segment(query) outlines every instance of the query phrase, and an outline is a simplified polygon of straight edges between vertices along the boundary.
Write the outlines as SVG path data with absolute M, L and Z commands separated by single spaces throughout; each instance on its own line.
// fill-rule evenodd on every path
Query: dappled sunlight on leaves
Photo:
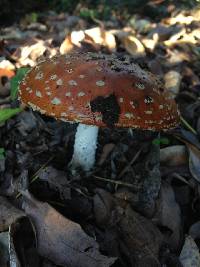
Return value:
M 73 267 L 78 266 L 110 266 L 114 263 L 118 267 L 141 266 L 191 266 L 200 267 L 199 245 L 200 233 L 199 218 L 200 212 L 200 93 L 200 7 L 195 0 L 175 2 L 162 0 L 124 1 L 103 1 L 105 5 L 89 3 L 94 1 L 80 1 L 77 5 L 66 0 L 56 4 L 56 11 L 35 11 L 25 14 L 14 24 L 0 28 L 0 191 L 1 195 L 0 231 L 5 231 L 5 237 L 0 232 L 0 244 L 7 241 L 0 264 L 10 259 L 11 266 L 50 267 L 65 266 Z M 175 129 L 161 133 L 104 127 L 99 130 L 95 167 L 88 174 L 79 169 L 72 173 L 68 164 L 72 158 L 75 134 L 77 125 L 60 121 L 27 109 L 20 102 L 17 96 L 19 83 L 30 69 L 45 60 L 61 54 L 64 58 L 74 52 L 94 52 L 99 55 L 116 55 L 119 65 L 139 64 L 142 69 L 158 75 L 173 100 L 177 102 L 181 115 L 181 124 Z M 73 71 L 71 68 L 67 69 L 70 76 Z M 85 75 L 81 73 L 78 79 L 83 79 Z M 100 80 L 100 85 L 105 82 Z

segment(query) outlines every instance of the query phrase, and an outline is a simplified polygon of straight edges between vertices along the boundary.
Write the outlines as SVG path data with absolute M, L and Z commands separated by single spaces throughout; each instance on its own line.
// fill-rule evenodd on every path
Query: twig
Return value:
M 137 159 L 142 151 L 143 148 L 140 148 L 137 153 L 136 153 L 132 159 L 128 164 L 128 166 L 127 164 L 123 170 L 122 170 L 118 176 L 118 181 L 124 174 L 125 173 L 126 173 L 130 167 Z
M 94 178 L 99 180 L 109 182 L 117 185 L 121 185 L 133 188 L 135 188 L 136 190 L 137 186 L 130 183 L 127 183 L 122 181 L 114 180 L 102 177 L 101 177 L 94 175 L 93 176 Z
M 45 168 L 49 163 L 50 162 L 53 160 L 54 156 L 53 156 L 49 158 L 46 163 L 41 166 L 35 173 L 31 178 L 30 180 L 30 184 L 31 184 L 39 178 L 38 173 L 39 175 L 39 172 Z M 20 193 L 19 192 L 16 196 L 16 198 L 18 198 L 23 194 Z
M 184 126 L 190 130 L 193 134 L 197 135 L 198 134 L 196 130 L 181 116 L 180 119 Z

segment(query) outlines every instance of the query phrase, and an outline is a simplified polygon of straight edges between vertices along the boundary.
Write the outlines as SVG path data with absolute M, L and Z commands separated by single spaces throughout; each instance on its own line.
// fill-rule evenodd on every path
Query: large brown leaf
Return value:
M 43 256 L 51 260 L 55 263 L 62 266 L 75 267 L 105 267 L 109 266 L 113 264 L 116 258 L 110 258 L 103 255 L 98 251 L 99 247 L 97 242 L 92 238 L 87 235 L 83 230 L 80 225 L 64 217 L 48 204 L 40 202 L 35 199 L 27 192 L 23 192 L 24 200 L 24 209 L 26 213 L 30 218 L 35 228 L 36 232 L 38 248 L 38 252 Z

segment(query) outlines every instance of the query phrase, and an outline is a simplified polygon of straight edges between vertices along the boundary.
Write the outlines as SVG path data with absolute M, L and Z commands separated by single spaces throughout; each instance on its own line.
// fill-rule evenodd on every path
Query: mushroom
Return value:
M 73 167 L 80 166 L 86 171 L 90 170 L 94 166 L 97 143 L 98 131 L 99 127 L 126 127 L 157 131 L 164 130 L 177 126 L 179 119 L 179 113 L 175 102 L 172 97 L 164 88 L 162 83 L 154 76 L 133 63 L 125 57 L 109 56 L 100 54 L 88 53 L 75 53 L 73 54 L 56 56 L 41 62 L 29 71 L 21 82 L 19 89 L 19 97 L 24 104 L 29 106 L 34 110 L 63 121 L 79 123 L 75 137 L 74 150 L 71 163 Z

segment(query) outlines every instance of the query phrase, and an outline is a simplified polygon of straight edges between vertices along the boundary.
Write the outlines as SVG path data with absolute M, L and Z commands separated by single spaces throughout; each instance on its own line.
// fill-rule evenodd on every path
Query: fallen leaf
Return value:
M 181 13 L 180 13 L 175 16 L 171 18 L 166 19 L 165 21 L 171 25 L 178 24 L 184 24 L 188 25 L 192 23 L 190 22 L 197 20 L 197 19 L 192 16 L 187 16 Z
M 93 199 L 93 206 L 95 218 L 99 226 L 102 226 L 107 223 L 111 215 L 111 209 L 112 211 L 114 201 L 111 194 L 108 192 L 104 190 L 99 188 L 100 189 L 97 189 Z
M 103 46 L 107 47 L 110 52 L 115 52 L 116 48 L 116 43 L 114 35 L 111 32 L 107 31 L 102 27 L 97 27 L 89 29 L 88 29 L 84 31 L 85 33 L 86 34 L 92 38 L 95 44 L 99 44 Z
M 180 88 L 181 81 L 182 77 L 180 73 L 176 71 L 172 70 L 168 72 L 164 75 L 165 84 L 165 88 L 171 93 L 174 98 L 178 95 Z
M 19 218 L 25 216 L 24 212 L 16 208 L 5 198 L 1 196 L 0 197 L 0 211 L 1 209 L 0 218 L 0 232 L 8 230 L 9 226 Z
M 123 244 L 125 250 L 124 253 L 131 259 L 132 265 L 130 266 L 160 266 L 158 258 L 159 251 L 162 243 L 162 235 L 156 226 L 149 220 L 139 214 L 130 208 L 129 204 L 125 209 L 117 208 L 114 220 L 117 225 L 118 233 L 119 231 L 120 240 Z
M 69 181 L 66 176 L 66 173 L 62 171 L 60 171 L 56 169 L 51 166 L 49 166 L 41 170 L 40 171 L 37 175 L 40 180 L 48 183 L 50 188 L 55 189 L 53 190 L 58 191 L 61 197 L 61 199 L 65 199 L 66 200 L 71 198 L 71 191 L 69 185 Z
M 162 183 L 160 194 L 160 198 L 157 211 L 155 215 L 153 220 L 159 225 L 165 227 L 169 229 L 169 231 L 163 232 L 164 238 L 165 236 L 165 240 L 169 245 L 169 246 L 176 250 L 180 246 L 182 228 L 181 227 L 181 213 L 180 208 L 176 201 L 173 189 L 170 185 L 166 183 Z
M 168 166 L 176 166 L 180 165 L 185 164 L 188 162 L 188 157 L 186 147 L 183 145 L 172 145 L 174 146 L 170 146 L 160 149 L 160 162 Z
M 48 40 L 48 38 L 46 41 L 35 39 L 31 39 L 23 45 L 16 49 L 15 53 L 13 54 L 13 58 L 15 58 L 21 66 L 25 66 L 30 65 L 31 67 L 36 65 L 36 60 L 40 57 L 44 55 L 48 51 L 51 56 L 54 56 L 55 54 L 55 53 L 54 49 L 50 49 L 51 43 L 52 40 Z
M 168 40 L 169 38 L 175 34 L 177 34 L 182 28 L 182 26 L 178 25 L 180 26 L 171 26 L 169 27 L 163 24 L 164 23 L 159 23 L 149 32 L 148 37 L 152 38 L 152 37 L 156 35 L 155 34 L 159 37 L 156 38 L 158 39 L 160 43 L 161 42 Z
M 191 236 L 187 236 L 179 258 L 181 262 L 183 267 L 200 267 L 200 257 L 199 250 L 195 242 L 192 238 Z
M 66 218 L 57 212 L 56 210 L 46 203 L 39 202 L 35 199 L 27 192 L 22 192 L 24 199 L 23 206 L 26 213 L 31 220 L 35 228 L 37 237 L 38 251 L 42 256 L 46 257 L 51 260 L 55 263 L 62 266 L 66 266 L 73 267 L 77 266 L 82 267 L 87 267 L 91 266 L 102 267 L 111 266 L 115 262 L 116 258 L 110 258 L 101 254 L 100 255 L 98 243 L 92 238 L 87 235 L 82 229 L 80 225 Z
M 128 53 L 129 52 L 132 56 L 136 57 L 145 56 L 145 50 L 144 46 L 140 40 L 135 37 L 136 36 L 130 35 L 126 37 L 122 40 L 124 46 Z
M 143 45 L 147 48 L 152 51 L 154 50 L 158 42 L 158 37 L 159 36 L 155 35 L 154 34 L 153 39 L 147 38 L 143 38 L 142 41 Z
M 75 46 L 72 41 L 71 38 L 71 36 L 69 35 L 67 36 L 66 36 L 59 49 L 60 53 L 62 54 L 66 54 L 72 52 L 75 47 Z

